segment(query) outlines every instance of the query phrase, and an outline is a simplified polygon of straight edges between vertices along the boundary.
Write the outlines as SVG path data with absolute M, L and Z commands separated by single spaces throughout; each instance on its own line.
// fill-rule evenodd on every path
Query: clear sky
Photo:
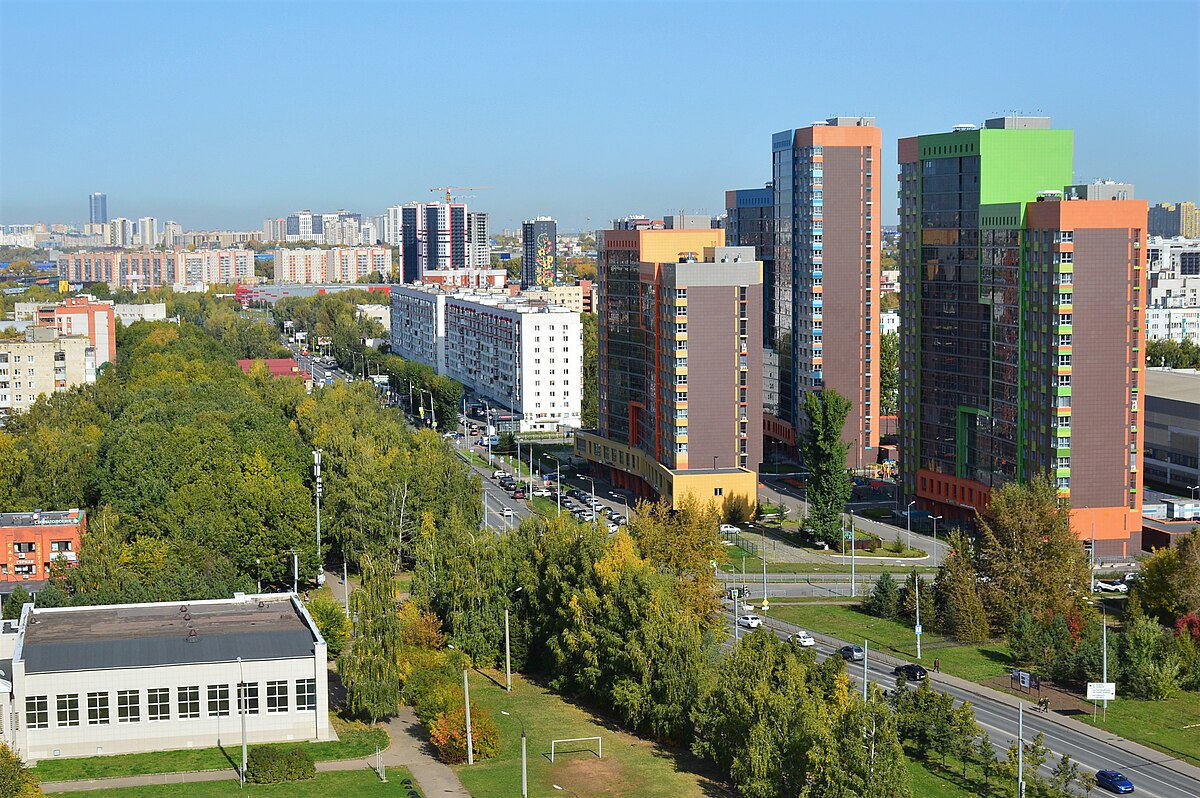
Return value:
M 492 212 L 494 231 L 546 213 L 568 232 L 630 213 L 721 212 L 726 188 L 758 186 L 770 178 L 770 134 L 836 114 L 873 115 L 884 132 L 885 164 L 894 164 L 895 139 L 1017 110 L 1050 114 L 1055 127 L 1075 129 L 1075 169 L 1080 180 L 1101 177 L 1135 182 L 1139 198 L 1156 201 L 1200 200 L 1198 2 L 889 2 L 552 3 L 454 2 L 82 2 L 0 0 L 0 222 L 87 221 L 87 194 L 106 191 L 110 216 L 174 218 L 190 229 L 261 228 L 262 219 L 305 208 L 380 213 L 387 205 L 432 198 L 429 187 L 452 184 L 495 188 L 464 192 L 471 207 Z M 885 223 L 895 222 L 895 202 L 885 202 Z M 896 169 L 888 167 L 885 182 L 890 197 Z

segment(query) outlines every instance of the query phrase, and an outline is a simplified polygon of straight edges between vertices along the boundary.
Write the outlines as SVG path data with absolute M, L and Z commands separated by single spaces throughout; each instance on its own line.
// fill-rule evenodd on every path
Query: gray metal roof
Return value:
M 1189 369 L 1174 370 L 1155 367 L 1146 369 L 1146 396 L 1164 398 L 1194 404 L 1200 404 L 1200 371 Z
M 26 625 L 22 655 L 27 674 L 220 662 L 308 657 L 314 654 L 314 636 L 289 601 L 273 600 L 260 605 L 256 602 L 187 605 L 113 606 L 66 611 L 40 610 L 31 615 Z

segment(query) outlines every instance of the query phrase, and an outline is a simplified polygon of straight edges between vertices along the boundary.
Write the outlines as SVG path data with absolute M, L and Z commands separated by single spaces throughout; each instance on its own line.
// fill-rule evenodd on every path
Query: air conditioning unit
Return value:
M 18 555 L 18 559 L 22 560 L 26 559 L 26 557 L 25 553 L 19 551 Z

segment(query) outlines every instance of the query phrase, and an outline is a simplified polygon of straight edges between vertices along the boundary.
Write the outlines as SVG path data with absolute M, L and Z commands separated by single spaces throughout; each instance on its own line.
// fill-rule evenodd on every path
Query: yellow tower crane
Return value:
M 435 187 L 430 189 L 431 192 L 445 192 L 445 203 L 450 204 L 453 199 L 452 191 L 467 191 L 492 190 L 493 187 L 478 187 L 456 186 L 447 186 L 443 187 Z

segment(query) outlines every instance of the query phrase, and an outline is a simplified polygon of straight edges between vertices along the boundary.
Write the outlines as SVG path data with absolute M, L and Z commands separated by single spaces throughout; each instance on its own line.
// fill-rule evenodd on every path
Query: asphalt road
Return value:
M 1017 703 L 1025 703 L 1024 722 L 1024 738 L 1028 743 L 1040 731 L 1052 755 L 1040 771 L 1047 776 L 1062 753 L 1068 754 L 1085 772 L 1103 769 L 1119 769 L 1134 782 L 1137 794 L 1154 798 L 1197 798 L 1200 794 L 1200 769 L 1160 753 L 1104 732 L 1086 733 L 1078 728 L 1084 724 L 1052 713 L 1048 716 L 1032 711 L 1033 704 L 991 689 L 942 675 L 932 675 L 934 688 L 952 695 L 958 703 L 969 701 L 975 709 L 977 723 L 987 731 L 999 756 L 1003 757 L 1008 747 L 1017 737 L 1018 718 Z M 868 678 L 886 688 L 895 687 L 893 669 L 901 660 L 868 652 L 867 667 Z M 845 641 L 813 633 L 817 643 L 816 650 L 819 660 L 832 655 Z M 765 619 L 767 627 L 778 636 L 785 637 L 797 627 L 772 619 Z M 847 672 L 861 686 L 862 663 L 847 663 Z M 732 613 L 727 616 L 732 625 Z M 750 630 L 740 629 L 742 635 Z M 1099 790 L 1096 795 L 1107 794 Z

